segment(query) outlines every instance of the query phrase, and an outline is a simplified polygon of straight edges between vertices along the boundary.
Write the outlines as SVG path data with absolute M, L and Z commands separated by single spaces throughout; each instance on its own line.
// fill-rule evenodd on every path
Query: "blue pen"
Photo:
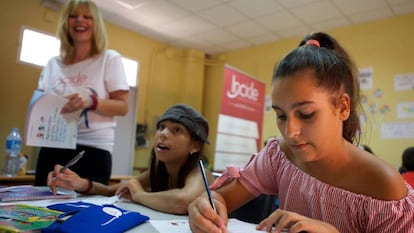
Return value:
M 211 192 L 210 191 L 209 185 L 207 179 L 204 167 L 203 162 L 202 160 L 199 160 L 199 165 L 202 176 L 206 191 L 208 195 L 209 201 L 211 205 L 211 206 L 215 212 L 217 212 L 216 209 Z

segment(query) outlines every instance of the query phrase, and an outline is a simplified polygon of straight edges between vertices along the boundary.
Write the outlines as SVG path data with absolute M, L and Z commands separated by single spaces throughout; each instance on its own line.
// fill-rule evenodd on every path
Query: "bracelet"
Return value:
M 90 95 L 91 102 L 91 106 L 87 109 L 92 110 L 96 110 L 98 103 L 97 96 L 95 95 Z
M 93 182 L 89 179 L 87 179 L 88 183 L 88 187 L 85 191 L 79 192 L 81 191 L 77 191 L 78 193 L 83 194 L 87 194 L 91 191 L 93 186 Z

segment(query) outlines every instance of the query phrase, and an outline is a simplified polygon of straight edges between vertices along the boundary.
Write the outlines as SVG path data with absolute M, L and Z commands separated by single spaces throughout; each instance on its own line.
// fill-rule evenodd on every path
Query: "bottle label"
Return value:
M 7 150 L 20 151 L 21 149 L 21 140 L 7 140 L 6 143 L 6 148 Z

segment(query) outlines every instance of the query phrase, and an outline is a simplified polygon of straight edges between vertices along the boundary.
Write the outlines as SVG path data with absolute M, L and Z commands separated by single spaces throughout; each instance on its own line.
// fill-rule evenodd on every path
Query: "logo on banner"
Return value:
M 254 85 L 254 82 L 250 82 L 250 85 L 247 85 L 238 81 L 235 74 L 233 74 L 232 77 L 231 87 L 229 91 L 228 89 L 227 93 L 228 98 L 233 99 L 238 97 L 239 96 L 243 98 L 246 98 L 253 101 L 258 101 L 259 91 Z

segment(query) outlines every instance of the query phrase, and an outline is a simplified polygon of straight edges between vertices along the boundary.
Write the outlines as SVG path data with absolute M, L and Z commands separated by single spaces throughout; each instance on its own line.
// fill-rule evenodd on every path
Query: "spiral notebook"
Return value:
M 0 186 L 0 201 L 3 202 L 20 201 L 35 200 L 58 199 L 65 199 L 76 198 L 77 194 L 74 192 L 58 192 L 57 194 L 53 194 L 50 190 L 47 190 L 33 186 L 29 185 L 23 185 L 19 186 L 12 186 L 8 187 Z

